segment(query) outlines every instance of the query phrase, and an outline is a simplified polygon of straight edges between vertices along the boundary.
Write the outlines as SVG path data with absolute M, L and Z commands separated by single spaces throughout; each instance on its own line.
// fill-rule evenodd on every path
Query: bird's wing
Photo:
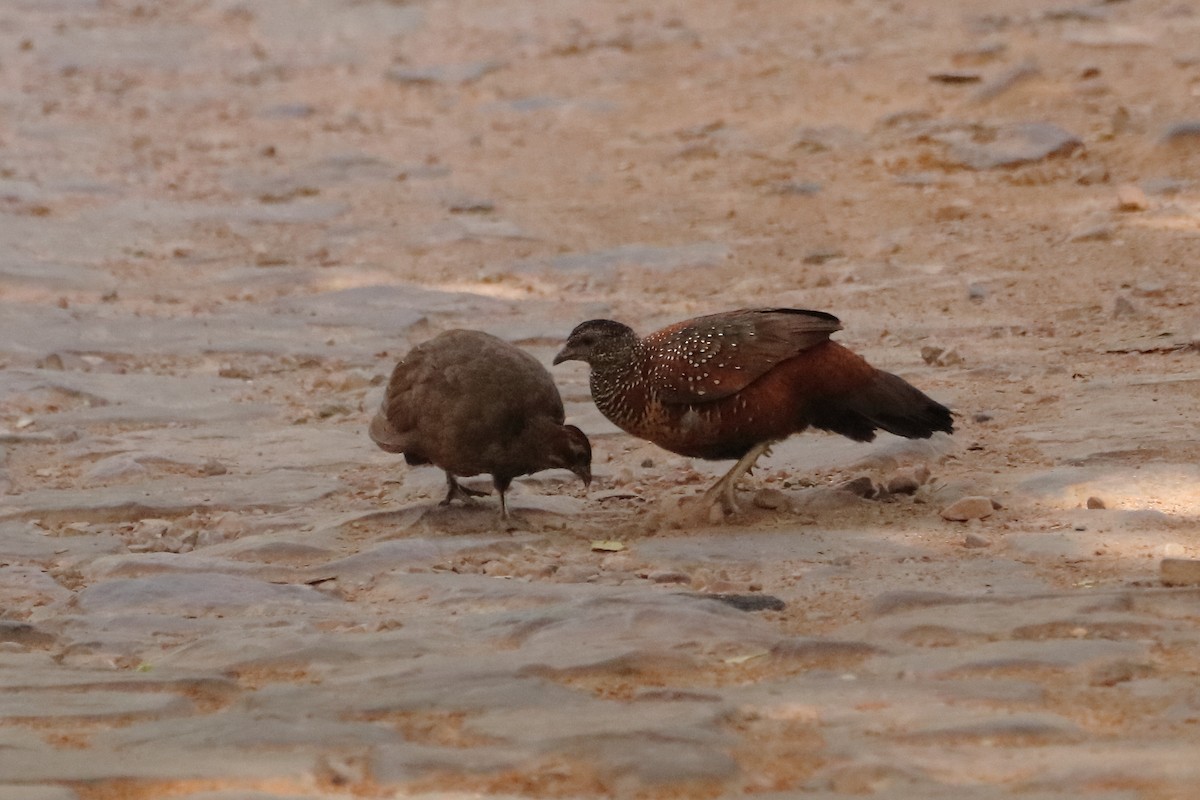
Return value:
M 413 396 L 414 382 L 420 375 L 420 364 L 418 358 L 398 362 L 393 371 L 381 405 L 369 427 L 370 438 L 382 449 L 394 453 L 404 452 L 413 442 L 413 436 L 420 407 Z
M 738 392 L 781 362 L 827 340 L 843 326 L 837 318 L 824 312 L 782 308 L 755 308 L 704 316 L 672 325 L 646 337 L 646 379 L 663 403 L 698 403 L 715 401 Z

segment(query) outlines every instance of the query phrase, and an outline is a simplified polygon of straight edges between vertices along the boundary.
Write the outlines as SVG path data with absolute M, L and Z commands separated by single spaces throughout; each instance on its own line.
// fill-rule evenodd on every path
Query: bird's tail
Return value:
M 953 421 L 951 411 L 896 375 L 876 369 L 872 379 L 857 388 L 840 395 L 824 398 L 810 409 L 809 425 L 840 434 L 856 441 L 870 441 L 874 439 L 876 430 L 881 429 L 906 438 L 929 438 L 936 430 L 953 434 Z
M 373 419 L 369 428 L 369 436 L 381 449 L 393 453 L 402 453 L 408 445 L 406 438 L 393 426 L 381 410 Z

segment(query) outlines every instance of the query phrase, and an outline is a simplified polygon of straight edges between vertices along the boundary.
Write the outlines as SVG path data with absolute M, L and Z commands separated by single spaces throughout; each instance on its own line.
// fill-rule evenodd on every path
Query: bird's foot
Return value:
M 742 510 L 736 499 L 736 477 L 729 481 L 730 475 L 727 475 L 712 485 L 701 498 L 701 508 L 706 514 L 710 521 L 717 522 L 727 516 L 739 514 Z
M 707 510 L 709 520 L 718 523 L 723 516 L 740 513 L 741 509 L 736 498 L 736 484 L 741 477 L 751 471 L 758 458 L 770 452 L 770 443 L 760 443 L 752 448 L 738 460 L 732 468 L 707 490 L 702 499 L 702 508 Z
M 454 477 L 447 474 L 447 479 L 448 491 L 446 497 L 438 504 L 442 506 L 447 506 L 455 499 L 459 499 L 469 505 L 473 503 L 473 498 L 487 496 L 489 493 L 464 486 L 458 483 Z

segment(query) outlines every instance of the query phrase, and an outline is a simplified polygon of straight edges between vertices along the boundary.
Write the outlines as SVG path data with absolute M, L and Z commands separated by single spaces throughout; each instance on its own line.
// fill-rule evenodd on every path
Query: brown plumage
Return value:
M 554 363 L 580 359 L 590 365 L 590 392 L 601 413 L 625 431 L 678 454 L 712 460 L 738 459 L 737 463 L 706 495 L 709 502 L 720 501 L 727 511 L 736 510 L 734 484 L 773 443 L 811 427 L 836 432 L 857 441 L 872 441 L 879 428 L 907 438 L 928 438 L 935 431 L 953 432 L 951 412 L 900 378 L 876 368 L 829 337 L 842 327 L 838 318 L 824 312 L 781 308 L 758 308 L 725 312 L 682 321 L 640 339 L 629 326 L 609 320 L 590 320 L 575 327 Z
M 490 473 L 500 498 L 502 519 L 507 517 L 505 493 L 514 477 L 552 468 L 568 468 L 588 484 L 590 480 L 591 449 L 587 437 L 575 426 L 564 425 L 564 411 L 560 395 L 549 373 L 534 357 L 501 339 L 479 331 L 450 330 L 416 347 L 395 366 L 381 407 L 370 425 L 369 435 L 382 450 L 403 454 L 408 465 L 432 464 L 445 470 L 449 491 L 442 505 L 454 499 L 484 494 L 459 485 L 455 478 Z

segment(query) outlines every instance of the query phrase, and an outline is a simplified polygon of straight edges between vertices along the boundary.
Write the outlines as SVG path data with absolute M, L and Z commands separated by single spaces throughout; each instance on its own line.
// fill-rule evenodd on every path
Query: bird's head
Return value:
M 632 351 L 640 342 L 631 328 L 621 323 L 605 319 L 596 319 L 583 322 L 576 326 L 569 336 L 564 346 L 552 361 L 555 365 L 571 360 L 583 361 L 593 367 L 604 366 L 629 361 Z
M 559 430 L 560 432 L 553 443 L 549 459 L 553 467 L 568 469 L 580 478 L 586 486 L 590 485 L 592 477 L 590 465 L 592 456 L 591 446 L 587 437 L 578 427 L 571 425 L 563 425 Z

